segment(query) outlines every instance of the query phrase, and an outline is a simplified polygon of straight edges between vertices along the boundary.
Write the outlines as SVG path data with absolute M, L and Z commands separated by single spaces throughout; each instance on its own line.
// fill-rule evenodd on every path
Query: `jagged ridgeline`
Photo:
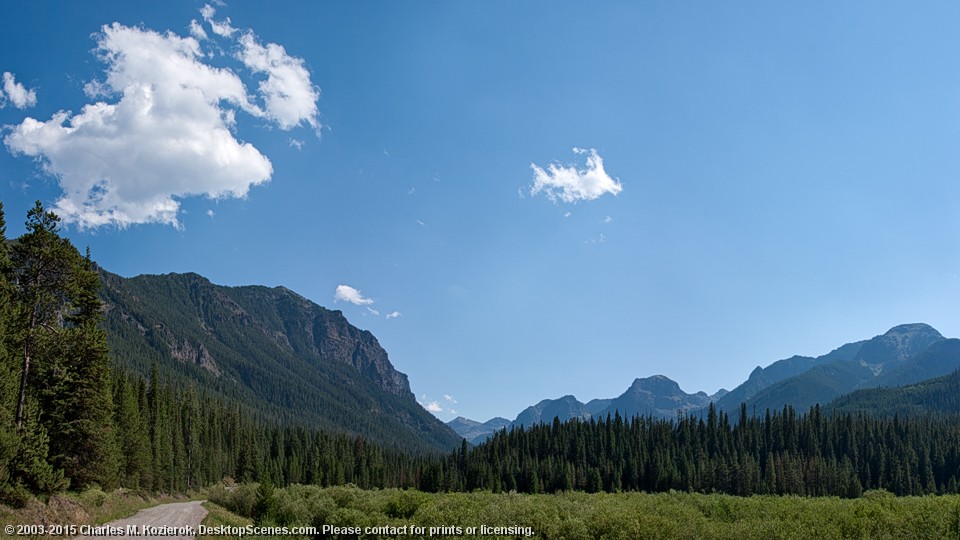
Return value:
M 349 324 L 341 312 L 328 310 L 283 287 L 244 286 L 236 287 L 217 286 L 198 274 L 143 275 L 127 279 L 101 269 L 103 299 L 109 347 L 114 362 L 147 377 L 154 361 L 175 386 L 197 384 L 243 406 L 266 420 L 365 436 L 376 442 L 409 451 L 449 450 L 459 444 L 459 436 L 417 404 L 406 376 L 395 369 L 374 336 Z

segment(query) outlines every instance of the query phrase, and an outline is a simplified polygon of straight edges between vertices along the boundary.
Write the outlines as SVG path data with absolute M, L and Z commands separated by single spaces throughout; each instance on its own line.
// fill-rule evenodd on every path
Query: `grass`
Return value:
M 201 524 L 208 527 L 216 527 L 220 526 L 242 528 L 252 524 L 252 520 L 239 516 L 212 502 L 208 501 L 203 503 L 203 507 L 207 509 L 208 513 Z M 221 534 L 216 535 L 202 535 L 198 536 L 198 540 L 238 540 L 242 537 L 238 535 Z M 243 538 L 251 538 L 244 535 Z

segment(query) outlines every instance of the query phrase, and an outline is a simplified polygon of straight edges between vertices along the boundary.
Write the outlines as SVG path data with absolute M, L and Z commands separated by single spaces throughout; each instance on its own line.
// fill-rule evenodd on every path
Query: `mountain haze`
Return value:
M 510 426 L 511 421 L 505 418 L 497 417 L 491 419 L 483 423 L 462 417 L 458 417 L 446 424 L 459 435 L 467 440 L 472 444 L 479 444 L 486 440 L 489 436 L 498 431 Z
M 880 386 L 886 380 L 891 385 L 915 382 L 921 378 L 938 376 L 952 371 L 960 358 L 952 348 L 931 357 L 924 354 L 946 340 L 940 333 L 928 325 L 920 323 L 897 325 L 883 334 L 866 341 L 846 345 L 825 356 L 815 359 L 814 366 L 803 372 L 765 387 L 747 400 L 748 410 L 762 412 L 768 408 L 775 409 L 788 405 L 803 411 L 815 404 L 825 405 L 839 396 L 860 388 Z M 729 398 L 729 394 L 717 404 L 719 408 L 730 411 L 734 405 Z M 923 362 L 927 358 L 925 370 L 918 368 L 918 362 Z M 915 378 L 906 374 L 916 372 Z
M 608 414 L 612 415 L 617 412 L 622 416 L 627 418 L 635 416 L 652 416 L 658 418 L 675 418 L 680 411 L 684 412 L 706 406 L 711 402 L 710 396 L 703 392 L 692 394 L 685 393 L 676 382 L 662 375 L 656 375 L 646 378 L 637 378 L 625 392 L 612 400 L 608 407 L 599 414 L 604 415 Z
M 570 394 L 557 399 L 546 399 L 522 411 L 510 425 L 515 426 L 531 426 L 542 423 L 551 422 L 555 417 L 563 421 L 574 419 L 587 419 L 592 415 L 587 411 L 586 406 Z
M 602 418 L 619 413 L 623 418 L 638 415 L 659 418 L 675 418 L 679 411 L 687 411 L 705 406 L 714 398 L 704 393 L 686 394 L 676 382 L 662 375 L 636 379 L 624 393 L 614 398 L 594 399 L 584 404 L 570 394 L 556 399 L 545 399 L 521 411 L 512 422 L 499 418 L 483 423 L 460 417 L 448 422 L 448 426 L 474 444 L 484 441 L 495 432 L 505 427 L 530 427 L 543 423 L 551 423 L 555 418 L 562 422 L 574 419 L 584 420 L 592 418 Z M 718 394 L 723 395 L 727 391 L 721 390 Z
M 819 357 L 795 356 L 774 362 L 766 367 L 757 366 L 745 381 L 730 391 L 721 390 L 710 396 L 703 392 L 689 394 L 680 389 L 677 383 L 662 375 L 636 379 L 624 393 L 614 398 L 596 399 L 584 404 L 569 395 L 561 398 L 543 400 L 521 412 L 510 425 L 530 425 L 552 421 L 554 417 L 562 421 L 573 419 L 599 418 L 619 412 L 620 416 L 648 415 L 658 418 L 674 418 L 679 411 L 704 414 L 708 403 L 715 402 L 718 409 L 733 413 L 745 402 L 751 414 L 762 414 L 766 409 L 779 410 L 788 405 L 802 411 L 815 404 L 825 405 L 841 396 L 862 388 L 901 386 L 944 375 L 960 369 L 960 339 L 945 339 L 937 330 L 923 323 L 897 325 L 883 334 L 870 339 L 845 344 Z M 463 434 L 461 427 L 450 423 L 455 430 Z M 489 429 L 480 440 L 494 431 Z

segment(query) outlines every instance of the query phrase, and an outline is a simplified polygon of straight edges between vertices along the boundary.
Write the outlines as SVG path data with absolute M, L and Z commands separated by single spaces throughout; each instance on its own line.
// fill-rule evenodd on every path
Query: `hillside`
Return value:
M 857 389 L 879 386 L 894 386 L 948 373 L 960 365 L 960 354 L 943 344 L 949 342 L 937 330 L 923 323 L 897 325 L 884 333 L 867 340 L 845 344 L 824 355 L 815 358 L 800 356 L 778 361 L 765 368 L 757 367 L 747 380 L 717 401 L 718 409 L 733 412 L 745 401 L 749 410 L 759 414 L 767 408 L 779 409 L 787 404 L 801 411 L 817 403 L 824 405 L 839 396 Z
M 895 415 L 904 416 L 915 416 L 931 414 L 941 414 L 956 415 L 960 410 L 960 371 L 954 371 L 952 374 L 922 381 L 900 387 L 865 389 L 852 392 L 836 399 L 825 408 L 828 412 L 849 413 L 861 413 L 876 416 L 890 417 Z
M 289 424 L 322 428 L 364 436 L 381 443 L 409 450 L 450 449 L 460 442 L 458 436 L 417 403 L 405 375 L 396 370 L 374 336 L 349 324 L 341 312 L 328 310 L 283 287 L 270 288 L 259 286 L 229 287 L 215 285 L 198 274 L 145 275 L 127 279 L 101 270 L 108 340 L 114 363 L 146 376 L 155 361 L 161 374 L 179 386 L 197 384 L 231 401 L 238 402 L 257 415 Z

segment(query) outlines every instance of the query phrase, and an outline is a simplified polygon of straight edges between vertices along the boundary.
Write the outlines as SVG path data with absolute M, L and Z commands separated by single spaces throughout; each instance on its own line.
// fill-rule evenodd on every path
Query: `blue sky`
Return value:
M 227 2 L 3 4 L 0 8 L 0 72 L 4 72 L 0 188 L 11 236 L 20 234 L 26 209 L 37 199 L 66 215 L 65 234 L 109 270 L 124 275 L 194 271 L 224 285 L 285 285 L 376 334 L 421 401 L 443 418 L 509 416 L 542 399 L 574 394 L 582 400 L 619 395 L 635 378 L 664 373 L 688 392 L 734 387 L 757 366 L 796 354 L 816 355 L 906 322 L 928 322 L 949 337 L 960 336 L 960 212 L 960 33 L 960 7 L 954 3 L 807 2 L 788 5 L 765 2 L 493 2 Z

